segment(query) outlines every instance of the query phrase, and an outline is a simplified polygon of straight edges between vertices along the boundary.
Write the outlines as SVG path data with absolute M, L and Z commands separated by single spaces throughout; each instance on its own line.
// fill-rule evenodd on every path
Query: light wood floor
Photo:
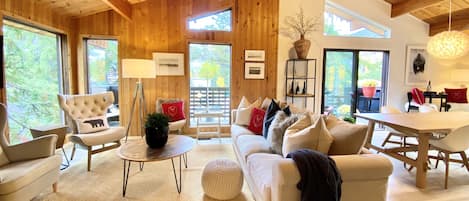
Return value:
M 94 155 L 91 173 L 86 171 L 86 152 L 82 150 L 77 150 L 78 155 L 72 162 L 72 166 L 61 172 L 58 192 L 53 194 L 50 188 L 34 200 L 66 200 L 75 201 L 108 200 L 126 200 L 185 201 L 209 201 L 213 200 L 204 195 L 200 182 L 200 178 L 203 167 L 208 161 L 218 158 L 228 158 L 236 160 L 231 146 L 230 138 L 224 138 L 221 144 L 216 140 L 201 141 L 189 154 L 188 168 L 183 171 L 183 182 L 182 193 L 178 195 L 175 185 L 170 161 L 146 163 L 143 172 L 138 171 L 138 164 L 133 164 L 131 172 L 126 197 L 122 198 L 122 174 L 123 163 L 117 156 L 114 150 Z M 409 172 L 404 169 L 401 162 L 392 159 L 394 170 L 389 182 L 388 195 L 388 201 L 426 200 L 430 201 L 439 200 L 446 201 L 469 200 L 469 174 L 466 169 L 457 164 L 453 164 L 450 168 L 449 189 L 444 191 L 444 164 L 440 165 L 438 169 L 431 168 L 428 172 L 428 189 L 422 190 L 415 187 L 415 171 Z M 249 201 L 254 200 L 245 182 L 243 189 L 243 194 L 236 198 L 235 201 Z M 385 133 L 381 132 L 375 143 L 380 143 Z M 70 148 L 66 151 L 69 155 Z

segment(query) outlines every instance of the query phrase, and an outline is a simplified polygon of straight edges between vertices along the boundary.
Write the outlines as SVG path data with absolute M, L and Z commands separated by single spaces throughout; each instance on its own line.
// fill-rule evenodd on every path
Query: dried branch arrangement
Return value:
M 299 33 L 302 39 L 307 34 L 311 32 L 317 31 L 318 29 L 321 25 L 320 17 L 308 17 L 310 18 L 305 17 L 304 13 L 303 8 L 300 8 L 300 12 L 298 13 L 294 16 L 289 16 L 285 18 L 285 25 L 289 27 L 291 29 Z

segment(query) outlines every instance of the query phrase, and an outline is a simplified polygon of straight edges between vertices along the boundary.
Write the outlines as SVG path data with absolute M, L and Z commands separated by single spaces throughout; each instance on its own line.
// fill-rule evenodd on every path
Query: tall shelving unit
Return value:
M 316 88 L 316 71 L 317 59 L 290 59 L 286 61 L 286 69 L 285 73 L 286 77 L 285 82 L 285 91 L 286 101 L 293 104 L 295 103 L 295 99 L 302 98 L 304 99 L 304 107 L 306 108 L 308 103 L 308 99 L 312 97 L 313 111 L 314 112 Z

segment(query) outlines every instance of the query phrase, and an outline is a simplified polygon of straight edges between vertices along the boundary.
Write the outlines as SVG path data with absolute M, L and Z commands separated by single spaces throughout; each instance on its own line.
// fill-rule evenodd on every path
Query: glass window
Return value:
M 334 3 L 330 1 L 326 1 L 325 7 L 324 20 L 324 35 L 329 36 L 361 37 L 368 38 L 390 38 L 391 34 L 391 30 L 388 28 L 373 21 L 353 12 Z
M 210 30 L 227 31 L 231 31 L 231 10 L 227 10 L 225 11 L 224 11 L 206 16 L 195 18 L 189 20 L 189 29 L 194 30 Z
M 62 114 L 57 99 L 57 94 L 63 92 L 60 39 L 61 37 L 57 34 L 7 20 L 3 20 L 4 45 L 5 65 L 6 95 L 7 103 L 10 142 L 14 144 L 32 139 L 29 128 L 37 126 L 53 124 L 61 124 L 63 121 Z
M 190 122 L 191 126 L 195 126 L 196 120 L 194 117 L 194 113 L 202 113 L 208 111 L 219 112 L 223 112 L 222 124 L 226 125 L 230 124 L 229 120 L 230 114 L 230 80 L 231 58 L 231 45 L 199 44 L 192 44 L 189 45 L 190 61 Z

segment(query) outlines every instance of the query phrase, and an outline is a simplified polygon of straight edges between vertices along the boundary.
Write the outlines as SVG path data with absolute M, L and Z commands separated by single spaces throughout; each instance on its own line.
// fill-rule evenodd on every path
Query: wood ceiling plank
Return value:
M 127 20 L 132 21 L 132 7 L 130 3 L 126 0 L 101 0 L 105 3 Z
M 391 17 L 396 17 L 410 12 L 424 8 L 441 2 L 442 0 L 406 0 L 408 1 L 403 1 L 399 3 L 392 4 Z
M 469 8 L 465 8 L 467 9 L 460 10 L 453 13 L 452 14 L 452 29 L 461 31 L 464 30 L 469 29 Z M 425 21 L 430 24 L 430 35 L 434 35 L 443 31 L 449 30 L 448 29 L 448 18 L 449 18 L 448 14 L 443 14 L 445 15 L 442 15 L 427 19 Z

